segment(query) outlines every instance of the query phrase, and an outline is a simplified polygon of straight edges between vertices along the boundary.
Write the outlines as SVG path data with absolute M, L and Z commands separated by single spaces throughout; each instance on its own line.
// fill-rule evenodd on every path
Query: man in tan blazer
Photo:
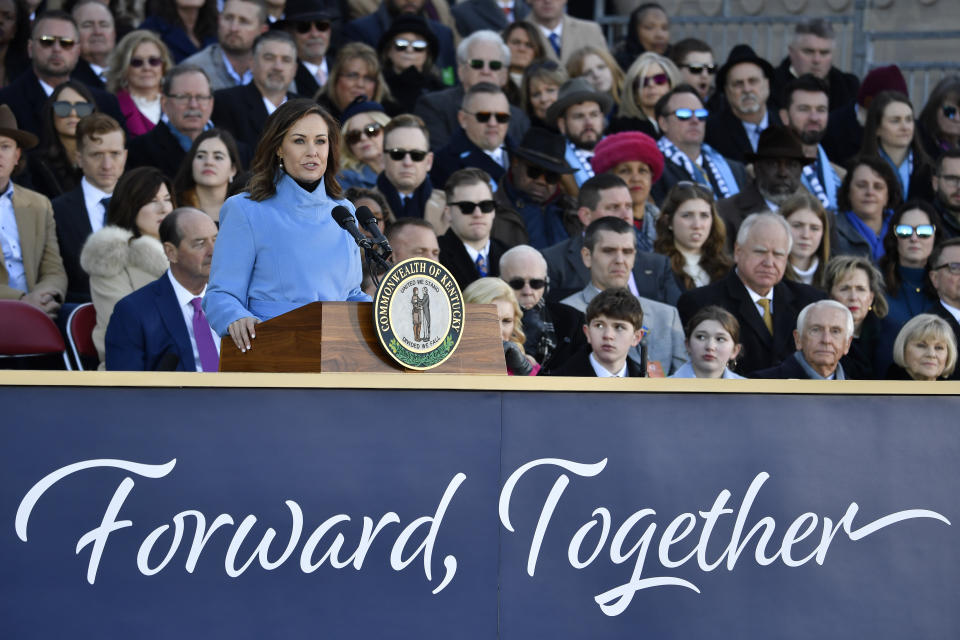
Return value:
M 0 299 L 19 299 L 40 309 L 55 320 L 65 294 L 67 281 L 57 241 L 52 205 L 45 196 L 12 183 L 10 178 L 20 160 L 22 151 L 35 147 L 38 141 L 33 134 L 18 129 L 15 117 L 6 104 L 0 106 L 0 243 L 3 259 L 0 263 Z
M 566 15 L 567 0 L 529 0 L 531 11 L 527 18 L 539 27 L 544 37 L 551 46 L 547 47 L 548 56 L 565 64 L 575 51 L 589 45 L 603 49 L 608 49 L 606 40 L 598 24 Z

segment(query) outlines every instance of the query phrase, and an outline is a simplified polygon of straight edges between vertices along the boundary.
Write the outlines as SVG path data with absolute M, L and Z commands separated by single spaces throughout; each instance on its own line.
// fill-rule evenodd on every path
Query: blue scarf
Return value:
M 914 159 L 912 150 L 909 151 L 903 163 L 898 167 L 881 146 L 878 145 L 879 154 L 893 169 L 901 187 L 902 198 L 905 202 L 909 196 L 909 190 L 910 178 L 913 172 Z
M 713 182 L 712 184 L 702 169 L 695 164 L 686 154 L 665 137 L 658 139 L 657 145 L 666 159 L 685 170 L 692 180 L 712 190 L 718 199 L 726 198 L 738 194 L 740 189 L 725 158 L 710 146 L 705 143 L 701 145 L 701 156 L 704 168 L 710 172 Z
M 837 190 L 841 183 L 840 179 L 830 162 L 822 146 L 818 145 L 816 163 L 804 166 L 802 174 L 802 183 L 813 195 L 819 199 L 826 209 L 837 211 Z
M 866 241 L 870 247 L 872 258 L 874 262 L 878 262 L 884 255 L 883 239 L 887 233 L 890 219 L 892 216 L 892 210 L 886 210 L 883 215 L 883 221 L 881 230 L 879 236 L 852 211 L 848 211 L 844 214 L 850 223 Z

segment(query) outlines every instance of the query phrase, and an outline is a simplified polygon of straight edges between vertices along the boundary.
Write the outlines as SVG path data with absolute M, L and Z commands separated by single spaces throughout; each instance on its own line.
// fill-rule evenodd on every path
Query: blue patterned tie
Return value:
M 560 55 L 561 47 L 560 39 L 559 35 L 554 32 L 549 34 L 548 38 L 555 52 L 558 56 Z
M 487 277 L 488 274 L 486 265 L 486 261 L 482 255 L 478 255 L 475 263 L 480 277 Z
M 107 219 L 107 213 L 109 208 L 109 204 L 112 196 L 108 196 L 103 198 L 98 202 L 103 206 L 104 211 L 103 218 L 103 225 L 106 225 Z

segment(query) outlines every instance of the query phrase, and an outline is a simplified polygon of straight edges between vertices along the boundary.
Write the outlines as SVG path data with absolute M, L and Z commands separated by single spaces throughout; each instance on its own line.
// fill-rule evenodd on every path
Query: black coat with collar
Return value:
M 151 166 L 159 169 L 169 178 L 173 180 L 186 153 L 172 133 L 165 122 L 160 121 L 151 131 L 131 139 L 128 144 L 128 157 L 126 171 L 143 166 Z
M 21 74 L 8 86 L 0 91 L 0 102 L 8 105 L 15 115 L 19 129 L 28 131 L 40 137 L 41 123 L 40 118 L 43 105 L 47 100 L 47 96 L 41 86 L 38 78 L 31 67 Z M 125 127 L 126 120 L 123 116 L 115 96 L 100 89 L 90 88 L 99 111 L 114 118 L 120 125 Z
M 82 58 L 80 58 L 75 68 L 71 74 L 71 79 L 79 82 L 90 88 L 106 91 L 106 83 L 98 76 L 89 63 Z
M 430 175 L 434 188 L 442 189 L 448 179 L 455 171 L 465 168 L 478 168 L 486 172 L 497 184 L 506 172 L 505 168 L 498 164 L 478 146 L 470 140 L 462 128 L 459 128 L 447 144 L 435 154 L 433 165 Z M 504 158 L 507 158 L 507 151 L 512 148 L 512 142 L 508 135 L 504 142 Z
M 268 117 L 267 110 L 264 104 L 262 94 L 253 82 L 248 84 L 219 90 L 214 92 L 214 109 L 211 118 L 215 126 L 228 130 L 238 142 L 255 149 Z M 287 93 L 287 99 L 297 98 L 295 94 Z
M 313 99 L 316 94 L 321 88 L 316 78 L 300 60 L 297 66 L 297 70 L 294 79 L 294 83 L 296 87 L 298 96 L 304 98 Z M 328 68 L 333 67 L 328 60 Z
M 726 158 L 740 162 L 745 162 L 745 154 L 754 152 L 741 120 L 736 117 L 730 107 L 726 107 L 720 111 L 709 116 L 706 125 L 706 131 L 705 142 Z M 778 126 L 782 123 L 776 111 L 768 105 L 768 127 Z
M 85 204 L 82 187 L 77 187 L 52 200 L 55 224 L 60 253 L 68 279 L 66 302 L 91 302 L 89 278 L 86 272 L 80 265 L 80 255 L 85 242 L 93 232 Z
M 500 32 L 508 26 L 508 22 L 504 13 L 495 0 L 464 0 L 450 7 L 454 18 L 457 30 L 462 37 L 466 37 L 475 31 L 485 29 Z M 514 0 L 514 21 L 525 19 L 530 10 L 528 5 L 522 0 Z
M 694 177 L 689 174 L 683 167 L 665 158 L 663 174 L 651 189 L 651 196 L 657 206 L 661 206 L 671 188 L 681 181 L 695 181 Z M 734 177 L 737 186 L 741 191 L 750 183 L 743 163 L 728 159 L 726 160 Z M 722 197 L 711 171 L 704 171 L 711 185 L 716 200 Z
M 935 314 L 945 320 L 950 326 L 954 334 L 956 344 L 960 344 L 960 324 L 952 314 L 951 314 L 939 300 L 929 308 L 927 312 Z M 950 380 L 960 380 L 960 361 L 948 379 Z
M 597 377 L 595 370 L 589 360 L 589 356 L 592 352 L 592 349 L 588 343 L 563 364 L 546 374 L 552 376 L 575 377 Z M 627 377 L 645 377 L 645 373 L 635 361 L 628 357 L 626 361 L 627 371 Z
M 853 74 L 841 71 L 832 65 L 825 80 L 828 86 L 829 108 L 830 112 L 852 103 L 856 100 L 860 85 L 859 79 Z M 796 77 L 790 70 L 791 63 L 788 55 L 775 70 L 771 87 L 771 97 L 778 107 L 785 106 L 785 98 L 783 92 L 787 84 Z
M 449 270 L 462 290 L 480 277 L 475 264 L 468 253 L 462 240 L 457 237 L 451 227 L 444 235 L 438 237 L 438 244 L 440 249 L 439 262 Z M 498 276 L 500 258 L 508 248 L 497 240 L 491 237 L 488 264 L 488 276 Z
M 773 287 L 773 316 L 774 332 L 771 336 L 745 286 L 734 270 L 725 278 L 709 285 L 685 292 L 679 299 L 677 306 L 684 326 L 698 310 L 710 305 L 720 306 L 734 315 L 740 324 L 742 352 L 734 371 L 744 375 L 779 364 L 796 350 L 793 334 L 799 312 L 807 305 L 825 297 L 824 293 L 810 286 L 785 279 Z
M 785 359 L 779 365 L 753 372 L 749 377 L 755 379 L 811 379 L 802 366 L 796 359 L 794 355 L 790 355 Z
M 457 86 L 422 95 L 417 102 L 413 113 L 423 119 L 427 126 L 430 137 L 430 149 L 436 151 L 442 149 L 460 127 L 457 117 L 464 95 L 462 84 Z M 530 126 L 530 121 L 526 113 L 514 105 L 510 105 L 511 118 L 508 129 L 508 137 L 514 140 L 521 140 Z

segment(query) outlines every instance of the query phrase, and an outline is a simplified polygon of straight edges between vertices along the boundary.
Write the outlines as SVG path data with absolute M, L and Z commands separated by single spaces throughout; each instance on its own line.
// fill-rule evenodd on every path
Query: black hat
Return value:
M 303 22 L 315 20 L 331 20 L 336 17 L 334 12 L 326 6 L 329 3 L 324 0 L 287 0 L 285 6 L 285 12 L 283 20 L 279 21 L 285 27 L 287 23 L 296 22 Z
M 815 162 L 815 159 L 805 156 L 801 142 L 789 128 L 781 126 L 770 126 L 761 132 L 759 138 L 757 152 L 744 154 L 744 160 L 748 163 L 766 159 L 772 160 L 789 159 L 800 161 L 804 165 Z
M 344 109 L 340 119 L 341 123 L 345 123 L 354 116 L 362 113 L 373 112 L 385 112 L 384 107 L 378 102 L 370 100 L 365 96 L 358 96 Z
M 532 164 L 545 170 L 563 174 L 572 173 L 576 170 L 569 167 L 565 161 L 566 141 L 563 136 L 543 128 L 534 126 L 528 129 L 519 145 L 512 149 L 512 154 L 523 159 Z
M 437 37 L 429 26 L 425 18 L 419 15 L 409 14 L 401 14 L 395 18 L 379 40 L 377 49 L 378 53 L 382 55 L 386 49 L 400 33 L 410 32 L 421 36 L 428 44 L 429 57 L 432 61 L 437 59 L 439 45 Z
M 732 49 L 726 61 L 717 72 L 716 85 L 720 91 L 724 90 L 726 82 L 726 76 L 731 69 L 735 66 L 742 63 L 751 63 L 760 67 L 767 78 L 771 83 L 773 82 L 774 70 L 773 66 L 766 60 L 758 56 L 754 50 L 747 44 L 739 44 Z
M 585 102 L 592 101 L 598 103 L 603 114 L 608 114 L 613 104 L 613 98 L 607 93 L 595 91 L 589 83 L 582 77 L 578 77 L 566 81 L 560 88 L 558 98 L 548 109 L 546 115 L 546 122 L 554 124 L 558 118 L 563 115 L 568 107 Z

